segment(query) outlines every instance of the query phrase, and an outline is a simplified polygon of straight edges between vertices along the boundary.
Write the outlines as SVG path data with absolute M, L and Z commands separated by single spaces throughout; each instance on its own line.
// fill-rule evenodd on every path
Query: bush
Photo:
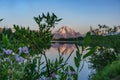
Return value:
M 102 71 L 99 71 L 97 73 L 95 73 L 95 75 L 92 76 L 91 80 L 116 80 L 117 79 L 117 80 L 120 80 L 120 77 L 117 77 L 120 76 L 120 58 L 117 60 L 112 62 L 111 64 L 108 65 L 106 67 L 102 69 Z M 119 78 L 119 79 L 118 79 Z

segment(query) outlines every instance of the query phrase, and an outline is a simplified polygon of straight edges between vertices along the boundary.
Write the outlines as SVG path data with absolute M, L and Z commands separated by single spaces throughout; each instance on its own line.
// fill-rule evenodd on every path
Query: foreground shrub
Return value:
M 52 30 L 55 26 L 61 19 L 58 19 L 56 15 L 54 14 L 50 15 L 48 12 L 47 15 L 43 14 L 41 16 L 39 15 L 38 17 L 34 17 L 35 22 L 38 24 L 39 30 L 37 31 L 33 31 L 28 28 L 17 26 L 19 25 L 14 25 L 15 32 L 13 33 L 7 33 L 9 32 L 8 29 L 6 33 L 2 33 L 0 43 L 0 79 L 7 80 L 48 80 L 57 80 L 55 79 L 62 80 L 78 80 L 78 75 L 82 68 L 80 62 L 85 58 L 89 56 L 96 51 L 96 47 L 90 49 L 87 54 L 82 55 L 83 52 L 80 53 L 79 46 L 76 45 L 77 48 L 76 55 L 74 58 L 74 61 L 75 67 L 72 66 L 67 63 L 67 62 L 72 54 L 73 52 L 73 51 L 70 53 L 66 60 L 63 57 L 61 53 L 59 53 L 59 58 L 57 58 L 54 60 L 52 60 L 48 59 L 45 53 L 45 50 L 49 48 L 51 45 L 51 41 L 53 36 L 51 32 Z M 87 49 L 89 42 L 90 44 L 90 33 L 87 33 L 87 35 L 85 38 L 83 45 L 83 51 Z M 45 61 L 41 61 L 42 57 L 46 60 Z M 12 37 L 9 37 L 8 34 L 11 36 L 12 34 Z

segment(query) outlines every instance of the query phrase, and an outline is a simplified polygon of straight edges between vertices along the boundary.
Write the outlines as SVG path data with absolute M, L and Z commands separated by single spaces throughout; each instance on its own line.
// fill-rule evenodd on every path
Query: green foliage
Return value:
M 7 38 L 11 40 L 13 37 L 12 29 L 10 28 L 3 28 L 1 31 L 0 36 L 0 40 L 2 40 L 2 34 L 3 34 L 8 36 L 9 37 Z
M 75 57 L 74 58 L 75 65 L 78 69 L 80 65 L 80 64 L 79 60 Z
M 97 71 L 95 72 L 100 72 L 102 69 L 102 73 L 101 74 L 97 73 L 99 74 L 96 73 L 95 76 L 97 78 L 92 79 L 94 78 L 91 79 L 93 80 L 110 80 L 111 78 L 110 76 L 106 77 L 106 75 L 101 75 L 103 72 L 103 74 L 106 73 L 103 69 L 104 68 L 107 66 L 109 66 L 112 62 L 116 60 L 116 59 L 119 55 L 120 51 L 120 46 L 118 45 L 120 42 L 119 38 L 120 39 L 119 33 L 118 35 L 110 35 L 116 32 L 119 28 L 119 26 L 115 26 L 112 28 L 108 27 L 110 26 L 103 25 L 99 25 L 99 28 L 95 30 L 99 30 L 96 32 L 100 32 L 101 34 L 100 30 L 101 32 L 102 30 L 102 35 L 97 35 L 96 33 L 96 35 L 92 35 L 91 38 L 90 47 L 92 47 L 99 46 L 96 52 L 93 53 L 95 54 L 92 54 L 91 58 L 89 58 L 90 63 L 92 63 L 90 66 L 90 68 L 92 68 L 96 70 Z M 109 34 L 106 36 L 101 36 L 104 35 L 106 35 L 104 34 Z M 111 73 L 110 71 L 109 75 Z M 94 75 L 92 75 L 90 76 L 94 76 Z
M 62 20 L 61 17 L 59 20 L 57 17 L 53 12 L 51 16 L 48 12 L 46 16 L 44 13 L 40 16 L 40 14 L 38 17 L 34 17 L 34 19 L 38 25 L 39 27 L 40 32 L 45 31 L 49 32 L 50 30 L 50 28 L 54 28 L 55 26 L 55 24 L 58 24 L 56 23 Z
M 40 76 L 39 72 L 36 71 L 37 64 L 36 66 L 37 62 L 35 58 L 32 62 L 28 62 L 26 66 L 25 66 L 23 78 L 22 80 L 25 79 L 34 80 L 39 78 Z
M 84 39 L 84 46 L 87 47 L 91 41 L 91 36 L 89 35 L 91 35 L 89 31 L 86 35 L 86 37 Z
M 109 64 L 113 63 L 111 62 L 115 60 L 116 60 L 117 56 L 115 52 L 112 48 L 109 48 L 99 47 L 99 49 L 95 52 L 94 53 L 89 60 L 90 62 L 91 64 L 92 62 L 91 67 L 92 68 L 97 70 L 95 71 L 98 71 L 102 69 Z
M 120 35 L 111 35 L 109 36 L 91 36 L 91 41 L 90 46 L 92 47 L 99 46 L 103 46 L 107 48 L 112 48 L 116 51 L 115 52 L 119 54 L 120 52 L 120 44 L 119 46 L 120 40 Z
M 83 59 L 89 57 L 90 56 L 96 51 L 97 47 L 96 46 L 91 48 L 92 47 L 89 48 L 91 40 L 91 35 L 89 31 L 86 35 L 85 39 L 84 37 L 83 50 L 89 51 L 84 55 L 83 54 Z
M 83 58 L 85 58 L 92 55 L 93 54 L 94 54 L 97 48 L 98 47 L 93 47 L 95 48 L 91 48 L 89 52 L 87 52 L 84 56 L 83 54 Z
M 40 16 L 40 15 L 38 17 L 34 17 L 35 22 L 35 20 L 39 27 L 39 32 L 38 33 L 39 34 L 38 37 L 40 37 L 41 40 L 39 41 L 39 40 L 36 40 L 35 42 L 38 41 L 38 43 L 41 44 L 39 45 L 40 47 L 42 47 L 45 48 L 46 46 L 49 46 L 51 44 L 51 41 L 53 36 L 51 32 L 51 28 L 54 28 L 55 24 L 57 24 L 57 22 L 59 22 L 61 20 L 62 20 L 57 18 L 57 16 L 54 13 L 51 15 L 48 12 L 46 16 L 44 13 Z M 44 43 L 46 43 L 45 45 Z M 42 45 L 42 46 L 40 46 L 40 45 Z M 40 42 L 40 41 L 42 41 Z
M 93 76 L 91 79 L 92 80 L 119 80 L 120 78 L 120 66 L 119 68 L 120 64 L 120 59 L 119 59 L 115 61 L 114 61 L 110 64 L 108 65 L 100 71 L 99 71 L 94 75 Z
M 80 51 L 76 51 L 76 56 L 79 62 L 81 60 L 81 56 Z
M 2 34 L 2 41 L 4 46 L 5 44 L 5 47 L 10 46 L 9 40 L 7 35 Z

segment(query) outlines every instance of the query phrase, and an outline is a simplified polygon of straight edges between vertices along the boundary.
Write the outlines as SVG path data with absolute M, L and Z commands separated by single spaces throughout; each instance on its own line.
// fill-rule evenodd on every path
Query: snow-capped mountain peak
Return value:
M 79 32 L 75 32 L 74 30 L 69 27 L 65 26 L 62 27 L 58 30 L 54 32 L 54 39 L 67 38 L 73 38 L 80 37 L 81 36 Z

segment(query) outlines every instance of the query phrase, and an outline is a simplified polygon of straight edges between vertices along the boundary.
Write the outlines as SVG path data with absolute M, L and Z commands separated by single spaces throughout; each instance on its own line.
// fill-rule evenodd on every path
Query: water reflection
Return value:
M 73 44 L 65 44 L 67 43 L 63 44 L 59 43 L 54 43 L 54 45 L 53 43 L 51 47 L 55 49 L 55 50 L 59 50 L 57 51 L 63 54 L 70 54 L 74 49 L 75 51 L 75 45 Z

